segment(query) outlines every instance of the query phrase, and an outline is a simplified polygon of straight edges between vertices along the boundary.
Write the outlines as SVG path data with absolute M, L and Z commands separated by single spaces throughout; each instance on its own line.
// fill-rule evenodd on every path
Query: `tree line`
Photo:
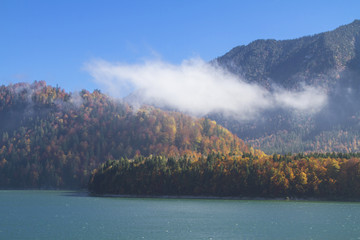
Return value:
M 93 171 L 89 184 L 89 191 L 95 194 L 123 194 L 146 195 L 177 195 L 210 196 L 255 197 L 280 197 L 307 198 L 311 197 L 333 199 L 360 199 L 360 154 L 320 154 L 316 154 L 261 155 L 256 156 L 249 153 L 241 155 L 235 155 L 212 153 L 205 157 L 193 157 L 185 156 L 178 158 L 159 156 L 151 156 L 146 158 L 122 159 L 108 161 Z

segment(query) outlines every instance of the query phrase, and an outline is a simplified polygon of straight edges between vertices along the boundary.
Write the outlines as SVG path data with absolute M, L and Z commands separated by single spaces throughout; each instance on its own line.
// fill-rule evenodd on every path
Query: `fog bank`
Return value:
M 167 107 L 188 113 L 197 116 L 201 116 L 215 112 L 220 112 L 227 115 L 231 115 L 240 119 L 251 119 L 259 115 L 262 111 L 277 108 L 285 108 L 290 110 L 315 113 L 320 110 L 327 102 L 327 95 L 322 89 L 304 85 L 300 91 L 290 91 L 277 87 L 270 91 L 256 84 L 251 84 L 240 78 L 217 66 L 212 65 L 200 59 L 191 59 L 183 61 L 180 65 L 171 64 L 160 60 L 146 61 L 139 64 L 113 63 L 102 60 L 94 60 L 86 63 L 85 68 L 96 82 L 102 86 L 114 97 L 122 97 L 130 91 L 136 91 L 141 94 L 142 101 L 149 104 L 155 104 L 158 106 Z

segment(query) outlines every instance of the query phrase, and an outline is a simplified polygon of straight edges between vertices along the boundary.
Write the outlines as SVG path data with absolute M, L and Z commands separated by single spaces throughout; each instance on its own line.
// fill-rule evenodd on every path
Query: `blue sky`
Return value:
M 133 65 L 148 59 L 159 58 L 171 64 L 179 64 L 184 60 L 196 57 L 208 61 L 224 54 L 235 46 L 247 44 L 257 39 L 290 39 L 334 29 L 339 26 L 350 23 L 355 19 L 360 19 L 360 0 L 348 1 L 310 1 L 306 0 L 298 1 L 281 0 L 267 1 L 251 0 L 253 1 L 212 0 L 152 1 L 70 0 L 53 1 L 45 0 L 0 0 L 0 84 L 16 83 L 20 81 L 31 82 L 35 80 L 44 80 L 53 87 L 57 84 L 68 91 L 74 91 L 84 89 L 92 90 L 104 87 L 94 82 L 91 75 L 84 68 L 85 63 L 94 59 L 101 59 L 111 62 L 120 62 Z

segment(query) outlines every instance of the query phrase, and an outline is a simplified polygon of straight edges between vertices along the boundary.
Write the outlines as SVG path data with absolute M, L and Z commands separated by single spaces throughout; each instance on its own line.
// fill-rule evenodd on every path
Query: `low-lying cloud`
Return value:
M 207 63 L 200 59 L 192 59 L 184 61 L 179 65 L 175 65 L 158 60 L 151 61 L 147 61 L 141 64 L 112 63 L 101 60 L 95 60 L 85 64 L 85 69 L 89 72 L 96 82 L 105 87 L 110 94 L 114 96 L 121 97 L 131 90 L 141 93 L 142 101 L 146 103 L 170 108 L 189 113 L 193 115 L 200 116 L 215 112 L 220 112 L 234 116 L 240 119 L 250 119 L 255 117 L 263 111 L 268 109 L 283 108 L 294 110 L 296 111 L 313 112 L 319 111 L 327 102 L 327 95 L 321 89 L 310 86 L 304 86 L 300 91 L 290 91 L 280 88 L 276 88 L 270 91 L 258 85 L 248 83 L 240 78 L 217 66 Z

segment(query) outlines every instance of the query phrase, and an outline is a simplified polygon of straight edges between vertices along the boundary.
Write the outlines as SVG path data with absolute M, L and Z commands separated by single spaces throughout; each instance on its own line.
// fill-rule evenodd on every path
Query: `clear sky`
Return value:
M 184 60 L 196 57 L 209 61 L 224 54 L 237 45 L 245 45 L 257 39 L 290 39 L 331 30 L 360 18 L 360 0 L 354 0 L 314 0 L 262 0 L 241 1 L 237 0 L 160 0 L 145 1 L 132 0 L 9 0 L 0 0 L 0 85 L 25 81 L 44 80 L 53 87 L 57 84 L 68 91 L 87 89 L 91 91 L 102 86 L 96 84 L 88 72 L 84 70 L 84 64 L 94 59 L 102 59 L 109 62 L 136 63 L 153 58 L 159 58 L 172 64 L 179 64 Z

